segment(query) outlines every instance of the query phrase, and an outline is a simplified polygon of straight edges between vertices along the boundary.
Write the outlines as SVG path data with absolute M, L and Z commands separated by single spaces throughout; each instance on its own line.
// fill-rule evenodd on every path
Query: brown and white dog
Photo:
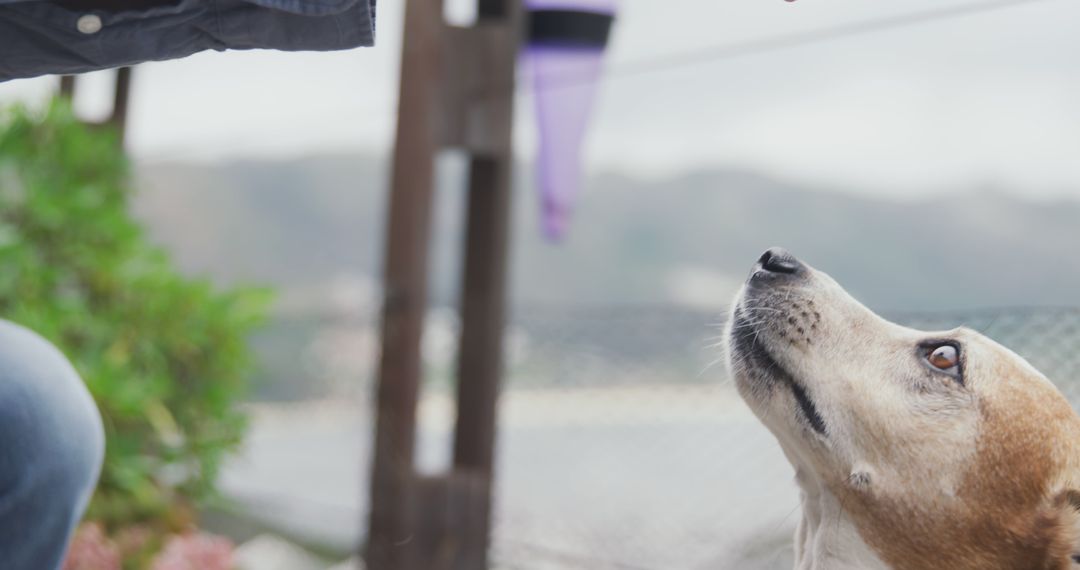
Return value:
M 777 439 L 794 468 L 802 499 L 802 519 L 795 534 L 797 570 L 871 569 L 918 570 L 1064 570 L 1080 565 L 1080 419 L 1057 389 L 1025 360 L 977 332 L 965 328 L 928 333 L 893 324 L 861 305 L 829 276 L 802 263 L 786 251 L 774 247 L 761 256 L 736 299 L 727 331 L 728 361 L 740 394 Z

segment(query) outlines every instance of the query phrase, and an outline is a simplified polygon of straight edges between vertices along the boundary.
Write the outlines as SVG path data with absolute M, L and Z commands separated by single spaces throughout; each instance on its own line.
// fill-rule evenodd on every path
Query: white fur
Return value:
M 855 496 L 870 505 L 879 499 L 902 505 L 910 519 L 901 523 L 918 525 L 921 513 L 954 512 L 965 474 L 970 474 L 982 421 L 978 394 L 996 394 L 1009 380 L 1001 378 L 1002 362 L 1024 371 L 1024 382 L 1046 385 L 1046 380 L 1018 356 L 967 328 L 930 334 L 889 323 L 860 304 L 827 275 L 806 266 L 806 276 L 786 282 L 744 287 L 738 294 L 728 326 L 729 364 L 741 395 L 776 438 L 794 469 L 801 492 L 802 516 L 795 535 L 795 570 L 873 570 L 890 568 L 868 542 L 834 490 L 844 485 L 842 495 Z M 920 345 L 935 337 L 961 343 L 968 368 L 961 383 L 925 366 L 918 353 Z M 825 435 L 814 430 L 789 384 L 777 378 L 789 379 L 802 388 L 827 426 Z M 754 360 L 746 346 L 751 336 L 754 346 L 762 347 L 769 358 Z M 1059 453 L 1076 454 L 1071 441 Z

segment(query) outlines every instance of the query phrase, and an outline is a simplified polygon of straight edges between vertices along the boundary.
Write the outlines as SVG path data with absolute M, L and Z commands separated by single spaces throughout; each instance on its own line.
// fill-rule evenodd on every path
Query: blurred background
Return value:
M 831 275 L 871 308 L 907 324 L 935 329 L 967 324 L 1007 344 L 1030 359 L 1071 396 L 1080 363 L 1080 204 L 1080 74 L 1076 69 L 1078 5 L 1060 1 L 1032 1 L 785 48 L 742 53 L 723 47 L 970 3 L 950 0 L 750 2 L 729 0 L 622 0 L 588 138 L 584 191 L 566 241 L 553 245 L 540 237 L 531 163 L 537 138 L 528 91 L 518 90 L 510 308 L 498 447 L 493 564 L 499 568 L 548 569 L 790 568 L 790 534 L 799 517 L 791 471 L 772 438 L 754 419 L 728 382 L 716 345 L 728 303 L 758 254 L 779 244 Z M 204 516 L 205 525 L 241 544 L 239 556 L 255 568 L 322 569 L 355 553 L 365 531 L 389 154 L 392 148 L 402 22 L 402 3 L 380 4 L 377 48 L 338 53 L 212 52 L 177 61 L 139 65 L 133 84 L 126 145 L 133 168 L 131 210 L 151 241 L 165 250 L 185 277 L 209 279 L 217 288 L 257 285 L 276 292 L 265 324 L 250 336 L 255 358 L 248 435 L 220 469 L 221 499 Z M 464 157 L 448 151 L 438 160 L 430 311 L 426 323 L 418 464 L 433 474 L 449 462 L 464 202 Z M 104 118 L 111 106 L 112 72 L 84 75 L 73 106 L 82 119 Z M 59 83 L 53 77 L 0 83 L 0 104 L 44 109 Z M 448 20 L 468 22 L 470 2 L 445 1 Z

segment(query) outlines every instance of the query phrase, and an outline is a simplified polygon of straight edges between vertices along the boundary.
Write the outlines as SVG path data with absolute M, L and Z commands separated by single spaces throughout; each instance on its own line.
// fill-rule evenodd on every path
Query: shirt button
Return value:
M 102 26 L 102 22 L 99 16 L 92 14 L 87 14 L 78 18 L 76 25 L 78 31 L 84 34 L 94 34 L 101 30 Z

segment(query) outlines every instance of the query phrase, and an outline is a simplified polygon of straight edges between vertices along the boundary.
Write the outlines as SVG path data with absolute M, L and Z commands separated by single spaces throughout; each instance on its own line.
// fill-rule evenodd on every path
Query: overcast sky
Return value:
M 996 11 L 760 54 L 611 79 L 602 83 L 587 147 L 587 166 L 653 176 L 708 166 L 756 168 L 772 175 L 847 191 L 883 193 L 898 197 L 993 186 L 1034 196 L 1068 195 L 1080 199 L 1080 34 L 1076 33 L 1080 4 L 1059 0 L 1043 0 Z M 387 152 L 391 139 L 403 2 L 380 2 L 377 47 L 338 53 L 233 52 L 201 54 L 179 61 L 142 65 L 137 70 L 131 121 L 130 146 L 139 159 L 221 160 L 242 156 L 294 156 L 329 150 Z M 875 18 L 967 4 L 973 0 L 906 0 L 899 2 L 839 0 L 623 0 L 608 60 L 614 68 L 637 60 L 709 46 L 823 28 Z M 55 86 L 55 78 L 0 83 L 0 102 L 41 100 Z M 107 74 L 87 75 L 77 105 L 85 115 L 100 115 L 107 110 Z M 534 149 L 531 100 L 520 97 L 517 147 L 527 157 Z M 455 0 L 448 0 L 453 17 L 462 17 Z

